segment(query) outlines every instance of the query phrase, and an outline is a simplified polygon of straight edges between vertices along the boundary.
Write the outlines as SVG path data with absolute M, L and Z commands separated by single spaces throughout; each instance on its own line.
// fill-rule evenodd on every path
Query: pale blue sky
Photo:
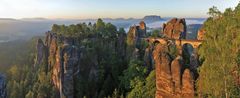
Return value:
M 120 17 L 127 18 L 131 17 L 136 18 L 141 18 L 146 15 L 159 15 L 163 17 L 207 17 L 208 9 L 214 5 L 218 7 L 222 12 L 226 8 L 230 7 L 234 7 L 238 4 L 239 0 L 0 0 L 0 18 L 32 18 L 36 17 L 53 18 L 68 18 L 72 19 L 95 18 L 102 18 L 106 17 L 113 18 L 118 18 Z

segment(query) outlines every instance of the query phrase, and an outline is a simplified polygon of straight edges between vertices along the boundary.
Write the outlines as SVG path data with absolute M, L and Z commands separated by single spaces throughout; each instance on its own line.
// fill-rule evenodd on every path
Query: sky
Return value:
M 198 18 L 203 17 L 207 17 L 207 12 L 210 7 L 215 6 L 222 11 L 225 9 L 230 7 L 233 8 L 239 3 L 239 0 L 0 0 L 0 18 L 13 18 L 17 19 L 26 18 L 45 18 L 56 19 L 60 18 L 67 19 L 77 19 L 100 18 L 141 18 L 147 15 L 158 15 L 164 17 L 194 17 Z

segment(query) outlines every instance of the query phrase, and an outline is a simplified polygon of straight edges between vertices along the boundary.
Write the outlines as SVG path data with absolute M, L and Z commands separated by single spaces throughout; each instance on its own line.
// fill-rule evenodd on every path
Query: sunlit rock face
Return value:
M 167 52 L 168 52 L 167 49 L 167 45 L 158 44 L 155 48 L 155 50 L 153 52 L 153 56 L 155 64 L 156 70 L 155 68 L 156 72 L 156 98 L 169 98 L 173 97 L 172 94 L 172 85 L 171 76 L 171 72 L 170 68 L 171 60 Z
M 197 39 L 199 40 L 203 40 L 205 33 L 207 32 L 201 29 L 199 30 L 198 31 Z
M 6 79 L 4 75 L 0 74 L 0 98 L 7 98 L 7 94 L 6 83 Z
M 186 24 L 185 19 L 182 19 L 174 18 L 172 19 L 165 24 L 163 24 L 163 33 L 167 38 L 178 39 L 186 39 L 186 32 L 187 28 Z
M 182 57 L 181 56 L 177 56 L 175 59 L 171 58 L 169 53 L 168 46 L 167 44 L 157 44 L 154 49 L 152 54 L 153 56 L 156 72 L 156 93 L 155 97 L 158 98 L 193 98 L 194 96 L 194 75 L 192 71 L 190 70 L 189 65 L 184 65 L 184 61 Z
M 44 45 L 41 39 L 38 40 L 37 47 L 37 58 L 35 64 L 36 65 L 43 65 L 42 61 L 43 62 L 46 62 L 42 59 L 45 58 L 47 58 L 46 68 L 47 68 L 46 72 L 52 72 L 52 82 L 53 84 L 56 88 L 59 93 L 59 97 L 64 98 L 73 98 L 74 94 L 74 75 L 78 73 L 79 72 L 79 68 L 80 62 L 79 64 L 80 54 L 80 50 L 75 46 L 74 39 L 63 37 L 59 35 L 54 34 L 56 33 L 47 32 L 46 35 L 45 43 Z

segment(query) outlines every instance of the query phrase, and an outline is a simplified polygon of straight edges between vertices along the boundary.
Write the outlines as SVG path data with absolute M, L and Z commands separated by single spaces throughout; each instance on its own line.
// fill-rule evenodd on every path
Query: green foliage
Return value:
M 221 13 L 217 8 L 216 6 L 212 6 L 214 7 L 210 8 L 208 14 L 212 17 L 220 17 Z
M 51 95 L 52 97 L 54 93 L 51 91 L 53 91 L 52 86 L 50 79 L 52 79 L 50 77 L 51 73 L 44 73 L 46 72 L 45 67 L 46 69 L 45 65 L 40 65 L 39 67 L 33 68 L 33 62 L 35 51 L 35 46 L 36 40 L 39 38 L 35 38 L 33 39 L 23 43 L 22 44 L 21 48 L 26 49 L 24 50 L 20 50 L 24 52 L 24 54 L 19 54 L 19 56 L 23 56 L 21 58 L 21 60 L 17 60 L 16 65 L 10 67 L 9 70 L 8 69 L 6 73 L 7 79 L 7 93 L 9 98 L 25 98 L 25 97 L 29 98 L 44 97 L 51 98 Z M 26 54 L 25 52 L 26 50 Z
M 127 98 L 155 98 L 156 87 L 156 83 L 155 85 L 156 81 L 155 70 L 151 71 L 151 72 L 146 79 L 142 80 L 138 78 L 133 78 L 135 79 L 131 80 L 131 86 L 134 88 L 131 90 L 132 91 L 128 93 Z
M 125 40 L 126 35 L 125 31 L 122 27 L 117 31 L 117 27 L 110 23 L 105 23 L 102 19 L 98 19 L 95 24 L 88 23 L 90 24 L 86 25 L 85 23 L 81 23 L 74 25 L 64 26 L 66 25 L 53 25 L 52 32 L 56 32 L 59 35 L 67 36 L 78 40 L 76 42 L 78 48 L 84 47 L 81 58 L 81 70 L 78 77 L 74 80 L 76 85 L 75 90 L 75 97 L 98 97 L 102 98 L 107 96 L 111 96 L 115 88 L 118 88 L 120 80 L 118 78 L 122 73 L 125 68 L 126 64 L 127 64 L 124 57 L 126 44 Z
M 1 58 L 0 66 L 0 70 L 3 74 L 4 73 L 13 65 L 17 65 L 32 64 L 33 61 L 30 61 L 31 58 L 34 58 L 34 56 L 33 52 L 35 48 L 35 46 L 36 38 L 34 38 L 29 41 L 19 40 L 6 42 L 0 43 L 0 60 Z
M 143 67 L 143 62 L 142 62 L 138 60 L 131 60 L 129 65 L 128 69 L 124 70 L 123 72 L 123 76 L 121 76 L 119 77 L 121 82 L 120 83 L 121 87 L 128 91 L 129 90 L 133 88 L 133 84 L 136 82 L 132 81 L 132 79 L 136 78 L 140 80 L 144 80 L 144 79 L 147 74 L 147 69 L 144 65 Z
M 145 49 L 148 45 L 148 43 L 144 41 L 140 41 L 138 48 L 140 48 L 140 58 L 132 60 L 126 58 L 126 53 L 127 41 L 125 29 L 121 28 L 117 31 L 117 27 L 110 23 L 105 23 L 99 18 L 95 24 L 91 24 L 81 23 L 74 25 L 60 25 L 54 24 L 51 31 L 56 33 L 56 34 L 76 40 L 75 43 L 77 48 L 81 49 L 81 57 L 80 62 L 81 67 L 78 75 L 74 76 L 74 97 L 79 98 L 106 98 L 104 97 L 113 98 L 123 98 L 129 96 L 136 97 L 136 94 L 141 92 L 142 96 L 150 97 L 154 96 L 155 86 L 155 78 L 153 72 L 149 74 L 150 70 L 147 70 L 147 66 L 143 66 L 142 60 L 144 55 Z M 33 67 L 33 59 L 35 55 L 35 45 L 31 43 L 34 48 L 28 48 L 32 51 L 28 51 L 27 56 L 21 56 L 24 62 L 18 63 L 10 68 L 7 75 L 8 79 L 8 83 L 7 87 L 9 98 L 53 98 L 57 97 L 57 93 L 54 88 L 51 79 L 52 71 L 47 64 L 42 64 L 34 68 Z M 49 57 L 47 61 L 55 62 L 55 57 Z M 140 87 L 145 88 L 139 92 Z M 63 44 L 60 41 L 59 44 Z M 129 43 L 128 46 L 132 46 Z
M 151 37 L 161 37 L 160 33 L 161 31 L 157 29 L 156 29 L 152 31 Z
M 239 57 L 240 35 L 240 28 L 239 30 L 240 24 L 239 25 L 240 18 L 236 15 L 240 9 L 236 8 L 235 10 L 228 9 L 223 13 L 222 13 L 215 7 L 211 8 L 210 7 L 209 13 L 212 17 L 208 18 L 206 22 L 204 24 L 204 29 L 207 32 L 204 39 L 205 40 L 200 49 L 201 58 L 204 58 L 204 61 L 202 65 L 199 70 L 200 70 L 200 77 L 198 81 L 198 89 L 200 94 L 205 95 L 209 97 L 216 97 L 220 98 L 223 97 L 230 98 L 228 97 L 233 97 L 235 98 L 240 97 L 240 94 L 235 92 L 240 92 L 240 90 L 234 88 L 239 88 L 239 86 L 236 86 L 235 79 L 237 78 L 232 75 L 233 70 L 237 71 L 239 74 L 239 70 L 237 70 L 237 66 L 239 62 Z

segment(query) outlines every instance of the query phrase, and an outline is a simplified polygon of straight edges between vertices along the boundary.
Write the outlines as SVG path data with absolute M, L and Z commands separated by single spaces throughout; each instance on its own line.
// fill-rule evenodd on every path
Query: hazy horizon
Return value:
M 173 0 L 169 1 L 165 0 L 147 0 L 149 1 L 133 0 L 130 1 L 126 0 L 101 0 L 103 1 L 97 0 L 67 0 L 69 1 L 63 0 L 20 0 L 22 1 L 16 0 L 0 0 L 0 18 L 11 18 L 15 19 L 30 18 L 35 18 L 58 19 L 86 19 L 109 18 L 142 18 L 147 15 L 158 15 L 162 17 L 169 17 L 192 18 L 204 18 L 208 17 L 207 13 L 209 8 L 213 6 L 217 7 L 222 11 L 227 8 L 231 7 L 232 8 L 238 4 L 239 0 L 203 0 L 199 1 L 193 0 Z

